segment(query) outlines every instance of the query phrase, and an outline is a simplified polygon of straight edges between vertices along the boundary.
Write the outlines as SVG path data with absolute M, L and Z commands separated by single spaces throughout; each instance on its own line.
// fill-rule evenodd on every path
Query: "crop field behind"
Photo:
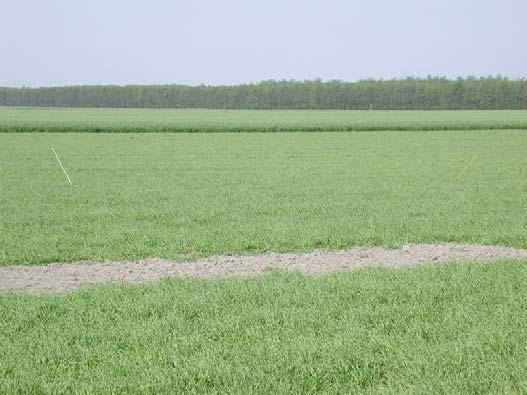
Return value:
M 371 245 L 397 246 L 405 243 L 464 242 L 527 248 L 526 225 L 527 189 L 527 134 L 523 131 L 504 131 L 422 132 L 207 134 L 0 134 L 0 264 L 139 258 L 151 256 L 180 259 L 213 254 L 254 253 L 265 251 L 289 251 Z M 52 146 L 56 149 L 74 184 L 69 185 L 52 152 Z
M 294 111 L 215 110 L 131 109 L 80 109 L 0 107 L 0 132 L 268 132 L 383 131 L 468 130 L 527 129 L 527 110 L 508 111 Z

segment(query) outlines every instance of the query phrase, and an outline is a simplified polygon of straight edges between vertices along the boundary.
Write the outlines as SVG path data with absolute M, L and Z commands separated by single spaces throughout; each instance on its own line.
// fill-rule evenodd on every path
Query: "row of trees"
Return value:
M 115 86 L 77 86 L 42 88 L 0 88 L 0 106 L 15 106 L 142 108 L 210 108 L 233 109 L 327 109 L 360 110 L 376 109 L 387 110 L 508 109 L 527 109 L 527 79 L 511 80 L 497 76 L 477 79 L 473 77 L 451 80 L 444 78 L 410 78 L 399 80 L 365 80 L 352 83 L 335 80 L 326 82 L 320 80 L 308 81 L 267 81 L 256 84 L 247 84 L 231 86 L 141 85 Z

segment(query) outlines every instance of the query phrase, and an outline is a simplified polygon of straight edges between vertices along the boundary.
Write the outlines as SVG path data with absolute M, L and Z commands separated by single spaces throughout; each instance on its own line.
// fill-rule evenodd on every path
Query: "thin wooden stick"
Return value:
M 67 173 L 61 162 L 61 161 L 54 148 L 52 146 L 52 150 L 55 155 L 56 158 L 67 179 L 70 185 L 72 185 L 70 178 Z
M 476 159 L 479 154 L 479 150 L 473 157 L 469 163 L 465 168 L 460 175 L 458 179 L 460 180 L 471 166 Z

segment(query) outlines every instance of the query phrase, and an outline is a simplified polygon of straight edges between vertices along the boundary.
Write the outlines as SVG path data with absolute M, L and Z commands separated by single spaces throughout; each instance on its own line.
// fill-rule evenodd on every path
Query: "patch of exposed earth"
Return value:
M 64 292 L 88 285 L 110 282 L 135 283 L 149 282 L 168 277 L 204 278 L 221 277 L 241 277 L 256 276 L 272 269 L 277 269 L 300 272 L 309 275 L 317 275 L 360 268 L 367 266 L 380 266 L 395 267 L 433 263 L 459 262 L 463 261 L 484 262 L 506 259 L 527 259 L 527 249 L 520 249 L 470 244 L 414 244 L 406 245 L 399 249 L 388 249 L 380 247 L 359 247 L 336 251 L 317 250 L 306 253 L 272 253 L 250 256 L 232 256 L 218 255 L 193 261 L 183 262 L 153 258 L 123 261 L 59 263 L 44 265 L 21 265 L 0 267 L 0 292 L 50 293 Z

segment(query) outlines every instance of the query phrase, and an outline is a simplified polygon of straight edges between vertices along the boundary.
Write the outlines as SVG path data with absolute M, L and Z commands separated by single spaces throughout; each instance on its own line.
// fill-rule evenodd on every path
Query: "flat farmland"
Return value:
M 102 132 L 184 132 L 193 133 L 216 132 L 299 132 L 348 131 L 383 131 L 468 130 L 527 129 L 527 110 L 475 111 L 348 111 L 308 110 L 243 110 L 153 109 L 47 108 L 0 107 L 0 132 L 60 132 L 64 133 L 79 132 L 97 133 Z
M 527 387 L 527 291 L 527 131 L 521 129 L 527 112 L 249 112 L 194 110 L 4 109 L 0 113 L 0 197 L 0 393 L 40 392 L 347 393 L 524 393 Z
M 183 259 L 214 254 L 255 253 L 266 251 L 295 251 L 379 245 L 393 247 L 408 243 L 461 242 L 526 248 L 527 166 L 527 134 L 523 131 L 462 131 L 337 133 L 141 134 L 82 133 L 68 134 L 0 134 L 0 264 L 60 262 L 155 257 Z M 74 184 L 69 185 L 52 152 L 54 146 Z
M 273 273 L 250 279 L 209 280 L 171 279 L 148 285 L 105 285 L 61 295 L 0 295 L 0 391 L 4 393 L 64 393 L 79 392 L 170 393 L 174 392 L 219 393 L 522 393 L 527 389 L 527 265 L 513 260 L 490 263 L 461 263 L 403 269 L 370 268 L 353 272 L 314 277 L 288 273 Z

